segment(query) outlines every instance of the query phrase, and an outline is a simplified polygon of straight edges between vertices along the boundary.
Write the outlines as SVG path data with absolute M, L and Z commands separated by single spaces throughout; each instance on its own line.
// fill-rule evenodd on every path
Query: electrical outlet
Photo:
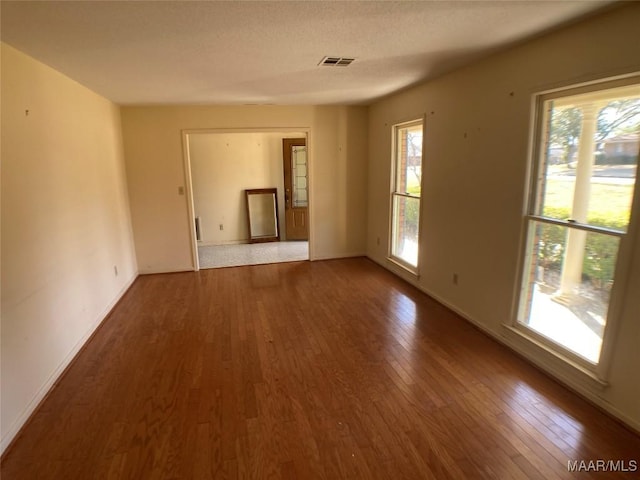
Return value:
M 457 273 L 453 273 L 452 281 L 454 285 L 458 285 L 458 275 Z
M 222 224 L 219 225 L 219 230 L 222 231 L 224 230 L 224 225 Z

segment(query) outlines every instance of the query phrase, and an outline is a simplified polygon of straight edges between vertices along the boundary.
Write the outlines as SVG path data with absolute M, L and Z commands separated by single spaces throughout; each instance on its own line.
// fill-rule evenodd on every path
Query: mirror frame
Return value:
M 259 243 L 280 241 L 280 227 L 278 213 L 278 209 L 277 188 L 264 188 L 262 189 L 246 189 L 245 194 L 248 231 L 249 243 Z M 273 236 L 265 236 L 253 237 L 252 232 L 251 213 L 249 205 L 249 199 L 251 195 L 258 195 L 261 194 L 272 194 L 274 199 L 274 214 L 276 226 L 276 234 Z

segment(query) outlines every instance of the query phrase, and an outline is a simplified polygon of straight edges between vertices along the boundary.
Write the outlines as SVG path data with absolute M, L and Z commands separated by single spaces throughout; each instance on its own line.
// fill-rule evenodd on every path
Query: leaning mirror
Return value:
M 249 243 L 276 241 L 280 240 L 278 224 L 277 191 L 276 187 L 266 189 L 251 189 L 245 190 L 249 236 Z

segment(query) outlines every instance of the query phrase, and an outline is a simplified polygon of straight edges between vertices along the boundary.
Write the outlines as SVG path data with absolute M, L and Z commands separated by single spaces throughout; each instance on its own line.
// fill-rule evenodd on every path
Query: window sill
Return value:
M 388 256 L 386 260 L 394 266 L 399 267 L 405 272 L 410 274 L 417 279 L 419 275 L 417 267 L 411 266 L 399 259 L 394 257 Z
M 512 325 L 502 324 L 506 332 L 506 337 L 518 352 L 528 358 L 535 364 L 555 377 L 570 384 L 577 383 L 593 390 L 602 391 L 608 387 L 609 383 L 605 380 L 601 378 L 592 370 L 585 367 L 559 351 L 547 345 L 525 331 Z

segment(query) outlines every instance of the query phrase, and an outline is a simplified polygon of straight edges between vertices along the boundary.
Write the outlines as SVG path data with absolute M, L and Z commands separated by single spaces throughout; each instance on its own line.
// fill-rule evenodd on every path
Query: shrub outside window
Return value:
M 394 126 L 393 131 L 394 138 L 393 171 L 393 178 L 391 200 L 391 241 L 390 258 L 412 272 L 417 273 L 418 265 L 418 246 L 420 215 L 420 202 L 422 174 L 423 121 L 419 120 Z
M 599 368 L 610 320 L 615 288 L 623 280 L 618 274 L 621 264 L 620 260 L 632 216 L 640 140 L 640 78 L 628 79 L 553 92 L 537 98 L 537 118 L 532 185 L 526 220 L 527 231 L 522 280 L 516 326 L 570 360 L 602 376 L 603 369 Z

